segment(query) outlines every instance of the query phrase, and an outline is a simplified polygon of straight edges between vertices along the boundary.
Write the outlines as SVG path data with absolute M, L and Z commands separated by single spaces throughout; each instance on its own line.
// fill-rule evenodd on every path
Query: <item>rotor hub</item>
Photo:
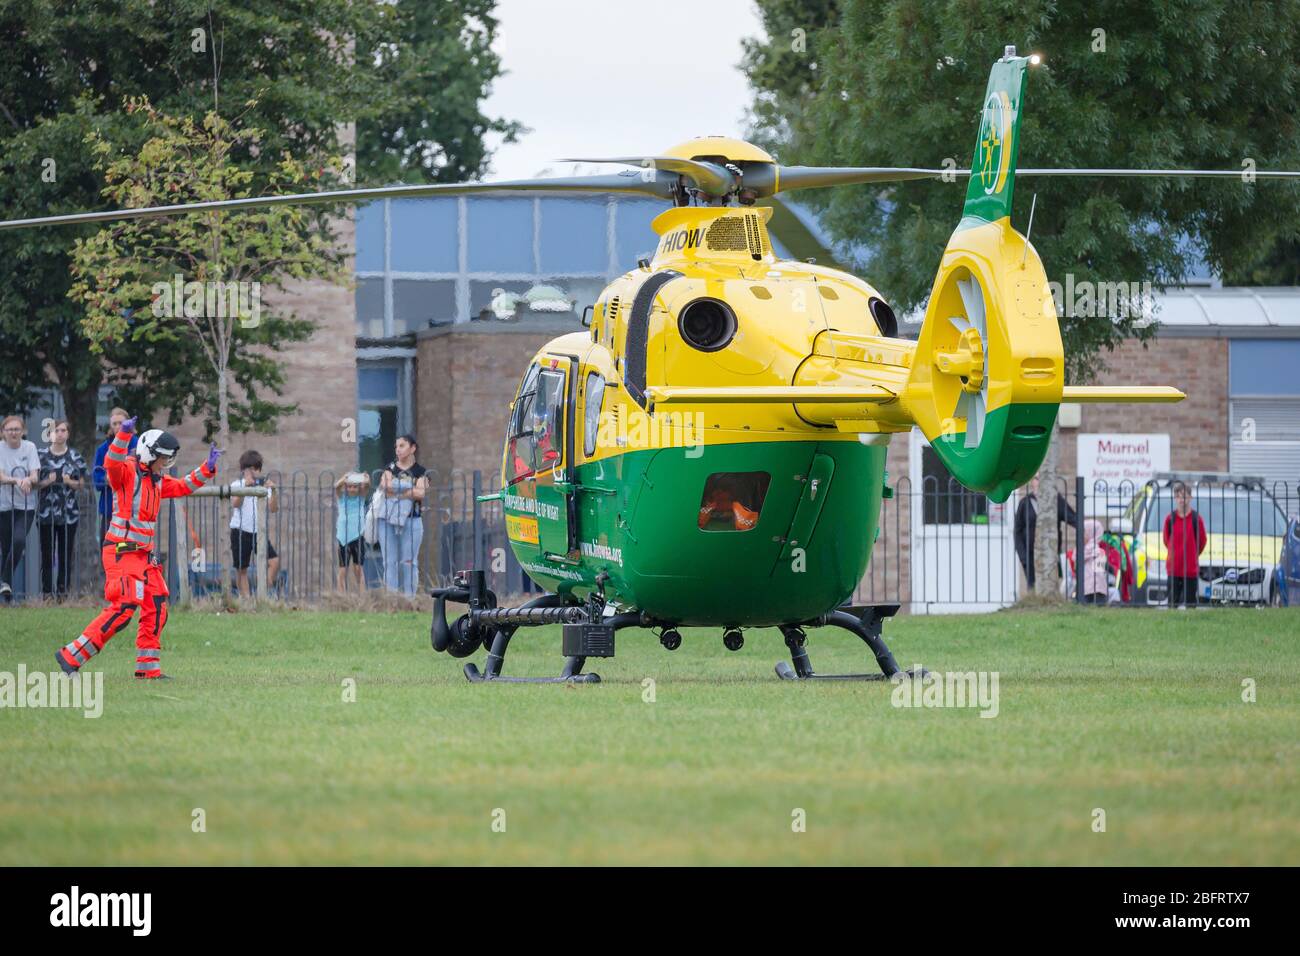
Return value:
M 934 365 L 943 374 L 960 378 L 963 391 L 968 393 L 980 394 L 984 381 L 985 353 L 984 343 L 979 330 L 973 327 L 968 327 L 959 333 L 956 349 L 949 351 L 935 351 L 934 356 Z

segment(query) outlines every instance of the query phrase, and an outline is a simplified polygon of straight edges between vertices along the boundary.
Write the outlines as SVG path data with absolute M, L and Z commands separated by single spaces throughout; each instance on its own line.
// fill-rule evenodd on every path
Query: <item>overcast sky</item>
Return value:
M 518 143 L 497 148 L 488 179 L 530 178 L 564 157 L 652 155 L 682 141 L 699 135 L 743 136 L 744 113 L 751 95 L 739 67 L 742 38 L 762 32 L 753 0 L 500 0 L 498 45 L 506 75 L 496 81 L 485 113 L 520 121 L 532 129 Z

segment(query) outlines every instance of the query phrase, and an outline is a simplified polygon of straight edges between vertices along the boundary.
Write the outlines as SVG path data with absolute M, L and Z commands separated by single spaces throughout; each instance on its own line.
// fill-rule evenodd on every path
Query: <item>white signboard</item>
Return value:
M 1087 516 L 1117 515 L 1128 503 L 1134 493 L 1157 473 L 1170 471 L 1170 435 L 1164 434 L 1078 434 L 1077 439 L 1078 473 L 1084 477 L 1085 494 L 1088 500 Z

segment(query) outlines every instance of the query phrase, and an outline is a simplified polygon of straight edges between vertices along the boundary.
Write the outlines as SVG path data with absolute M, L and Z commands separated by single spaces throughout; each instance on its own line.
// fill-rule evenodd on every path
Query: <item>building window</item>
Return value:
M 458 237 L 458 203 L 456 199 L 434 199 L 417 200 L 392 200 L 389 204 L 389 219 L 391 239 L 389 268 L 395 272 L 455 273 L 459 270 Z
M 509 280 L 491 279 L 493 280 L 471 280 L 469 284 L 470 294 L 470 314 L 480 319 L 491 319 L 495 318 L 506 320 L 517 317 L 527 310 L 522 297 L 534 284 L 530 281 L 521 280 L 513 281 Z
M 1293 504 L 1300 491 L 1300 405 L 1300 339 L 1242 339 L 1230 341 L 1230 407 L 1229 468 L 1234 475 L 1261 477 L 1274 495 Z
M 357 279 L 354 297 L 356 312 L 357 336 L 367 338 L 381 338 L 385 336 L 384 280 L 380 278 Z
M 411 358 L 401 358 L 358 361 L 357 371 L 358 393 L 358 419 L 357 423 L 358 467 L 365 472 L 379 471 L 391 460 L 397 436 L 411 429 L 410 416 Z
M 666 208 L 659 202 L 574 196 L 524 197 L 464 197 L 377 201 L 358 208 L 356 224 L 357 316 L 359 337 L 390 338 L 443 322 L 557 316 L 571 317 L 575 324 L 585 307 L 594 303 L 610 280 L 635 266 L 637 258 L 652 255 L 658 243 L 649 222 Z
M 452 280 L 393 279 L 392 284 L 393 312 L 392 335 L 414 332 L 431 325 L 453 322 L 456 314 L 456 282 Z
M 650 226 L 653 219 L 667 208 L 663 203 L 641 201 L 626 201 L 616 204 L 616 265 L 622 272 L 635 268 L 638 258 L 653 256 L 658 240 Z
M 609 253 L 607 240 L 608 200 L 552 199 L 541 203 L 540 242 L 540 272 L 546 275 L 560 275 L 572 273 L 595 273 L 603 276 L 609 270 Z
M 356 259 L 355 266 L 357 272 L 382 272 L 385 268 L 385 201 L 377 201 L 357 207 L 355 226 Z
M 534 258 L 534 203 L 532 199 L 470 199 L 468 203 L 468 267 L 470 272 L 511 273 L 533 273 L 537 270 Z

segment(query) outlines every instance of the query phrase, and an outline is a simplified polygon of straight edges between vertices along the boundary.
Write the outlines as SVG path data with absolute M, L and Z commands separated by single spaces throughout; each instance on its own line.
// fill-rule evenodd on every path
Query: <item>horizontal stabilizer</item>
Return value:
M 1186 397 L 1182 391 L 1170 386 L 1064 386 L 1061 402 L 1065 403 L 1171 403 L 1181 401 Z
M 820 386 L 749 386 L 715 387 L 655 386 L 647 389 L 647 397 L 656 404 L 755 403 L 819 403 L 879 403 L 891 401 L 896 397 L 892 391 L 880 386 L 854 387 Z

